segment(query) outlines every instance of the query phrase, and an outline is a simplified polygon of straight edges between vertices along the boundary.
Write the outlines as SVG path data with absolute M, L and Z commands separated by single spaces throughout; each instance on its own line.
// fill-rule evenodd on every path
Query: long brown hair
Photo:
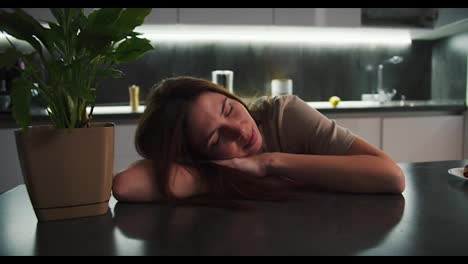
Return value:
M 152 161 L 156 179 L 162 197 L 168 201 L 180 204 L 187 204 L 203 200 L 203 204 L 219 205 L 221 201 L 231 201 L 235 199 L 262 200 L 283 200 L 291 197 L 284 184 L 279 184 L 278 180 L 272 180 L 267 177 L 261 178 L 243 174 L 231 169 L 213 164 L 198 162 L 199 158 L 195 151 L 191 150 L 188 140 L 187 119 L 191 104 L 196 97 L 203 92 L 209 91 L 219 93 L 239 102 L 248 109 L 247 105 L 238 97 L 230 93 L 223 87 L 204 79 L 182 76 L 162 80 L 153 87 L 146 101 L 146 108 L 139 121 L 135 137 L 135 148 L 141 156 Z M 171 193 L 168 182 L 170 165 L 174 162 L 197 169 L 208 188 L 208 194 L 200 200 L 200 197 L 184 199 L 178 199 Z

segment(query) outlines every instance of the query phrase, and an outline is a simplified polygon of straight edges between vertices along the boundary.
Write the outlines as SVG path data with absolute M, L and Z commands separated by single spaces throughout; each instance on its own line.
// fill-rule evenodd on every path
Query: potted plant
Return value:
M 97 83 L 101 77 L 120 77 L 124 74 L 115 68 L 120 63 L 134 60 L 147 51 L 153 49 L 149 40 L 139 37 L 140 33 L 133 31 L 136 27 L 141 25 L 152 9 L 138 8 L 107 8 L 97 9 L 86 16 L 81 8 L 50 8 L 56 22 L 39 21 L 20 9 L 0 10 L 0 31 L 7 33 L 6 37 L 10 45 L 8 49 L 0 54 L 0 64 L 12 65 L 18 60 L 24 63 L 20 77 L 14 80 L 12 87 L 12 113 L 19 127 L 15 132 L 18 153 L 26 187 L 38 220 L 45 221 L 105 214 L 108 210 L 108 202 L 111 193 L 114 155 L 114 123 L 92 123 L 93 109 L 95 104 Z M 30 126 L 30 104 L 32 91 L 36 91 L 47 111 L 51 124 Z M 24 49 L 19 48 L 18 43 L 28 43 L 28 48 Z

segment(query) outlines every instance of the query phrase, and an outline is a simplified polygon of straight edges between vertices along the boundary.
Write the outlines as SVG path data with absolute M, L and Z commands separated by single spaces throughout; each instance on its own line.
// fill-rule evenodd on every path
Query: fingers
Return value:
M 225 166 L 233 168 L 235 167 L 234 164 L 235 163 L 231 160 L 213 160 L 210 162 L 223 166 Z

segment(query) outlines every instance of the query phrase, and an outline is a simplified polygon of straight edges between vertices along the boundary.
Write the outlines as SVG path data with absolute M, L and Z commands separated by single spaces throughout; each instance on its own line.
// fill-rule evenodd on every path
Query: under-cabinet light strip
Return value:
M 338 45 L 361 44 L 373 44 L 407 46 L 411 44 L 411 38 L 408 30 L 400 29 L 374 28 L 364 28 L 360 27 L 352 28 L 297 27 L 275 26 L 250 26 L 186 25 L 157 25 L 153 26 L 142 26 L 135 30 L 143 34 L 143 36 L 155 42 L 206 42 L 261 43 L 270 44 L 279 43 L 292 44 L 296 43 L 311 44 L 333 44 Z

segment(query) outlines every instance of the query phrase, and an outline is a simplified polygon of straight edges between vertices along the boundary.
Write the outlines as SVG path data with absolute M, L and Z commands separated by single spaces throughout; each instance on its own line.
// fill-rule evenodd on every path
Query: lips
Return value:
M 253 128 L 252 127 L 251 135 L 249 140 L 247 144 L 246 146 L 245 144 L 245 148 L 247 149 L 253 146 L 253 145 L 256 141 L 257 137 L 256 138 L 256 134 Z

